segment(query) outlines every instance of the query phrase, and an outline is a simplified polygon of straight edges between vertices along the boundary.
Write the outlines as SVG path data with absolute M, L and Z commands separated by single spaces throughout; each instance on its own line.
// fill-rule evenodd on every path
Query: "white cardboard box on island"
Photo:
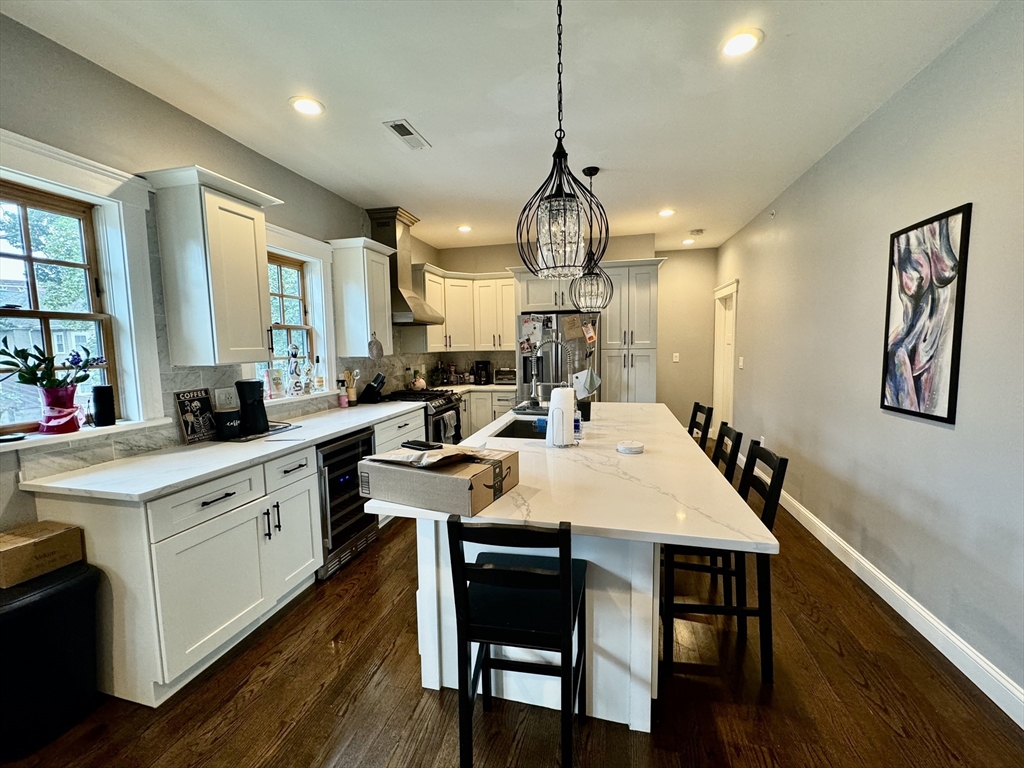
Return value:
M 518 451 L 472 449 L 473 455 L 466 455 L 466 460 L 433 468 L 420 468 L 379 460 L 371 456 L 360 461 L 358 466 L 361 496 L 471 518 L 517 485 L 519 480 Z

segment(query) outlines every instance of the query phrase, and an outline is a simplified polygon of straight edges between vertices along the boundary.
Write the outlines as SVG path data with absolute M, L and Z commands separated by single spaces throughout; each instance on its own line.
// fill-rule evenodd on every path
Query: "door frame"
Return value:
M 713 372 L 713 391 L 712 404 L 715 410 L 718 425 L 724 420 L 732 423 L 733 414 L 736 360 L 736 316 L 738 309 L 738 297 L 739 279 L 734 279 L 714 289 L 715 310 Z M 719 328 L 719 307 L 723 300 L 732 297 L 731 329 Z M 725 355 L 725 341 L 723 335 L 728 336 L 727 330 L 731 330 L 731 335 L 733 341 L 731 359 L 722 368 L 726 373 L 723 381 L 719 379 L 720 358 Z M 722 390 L 727 383 L 729 394 L 728 403 L 724 402 Z M 712 425 L 711 434 L 717 438 L 717 425 Z

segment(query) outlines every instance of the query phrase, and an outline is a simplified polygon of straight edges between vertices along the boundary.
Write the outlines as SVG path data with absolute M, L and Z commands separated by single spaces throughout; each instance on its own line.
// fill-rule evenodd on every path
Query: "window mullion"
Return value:
M 30 307 L 32 309 L 40 309 L 34 267 L 32 256 L 32 246 L 30 236 L 30 231 L 27 212 L 27 206 L 19 203 L 19 209 L 22 232 L 22 242 L 24 246 L 25 255 L 26 273 L 28 284 Z

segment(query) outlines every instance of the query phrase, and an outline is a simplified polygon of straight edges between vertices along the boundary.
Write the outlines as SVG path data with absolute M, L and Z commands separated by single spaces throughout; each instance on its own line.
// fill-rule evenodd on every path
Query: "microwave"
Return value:
M 512 368 L 496 368 L 493 373 L 493 382 L 497 385 L 516 385 L 516 370 Z

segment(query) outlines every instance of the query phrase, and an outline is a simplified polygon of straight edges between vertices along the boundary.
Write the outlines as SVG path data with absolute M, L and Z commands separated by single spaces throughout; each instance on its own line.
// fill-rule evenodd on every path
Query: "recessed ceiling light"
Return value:
M 682 241 L 683 246 L 684 245 L 689 245 L 694 244 L 695 240 L 691 238 L 692 239 L 686 239 Z
M 469 226 L 467 225 L 463 225 L 458 227 L 458 231 L 463 232 L 469 232 L 473 229 Z
M 759 29 L 748 29 L 734 35 L 727 40 L 722 47 L 722 53 L 727 56 L 734 57 L 741 56 L 750 52 L 760 45 L 764 37 L 764 33 Z
M 676 212 L 672 209 L 664 209 L 659 212 L 659 216 L 663 217 L 667 217 L 671 216 Z
M 325 112 L 325 106 L 320 102 L 314 99 L 306 97 L 294 97 L 288 101 L 295 110 L 305 115 L 319 115 Z

